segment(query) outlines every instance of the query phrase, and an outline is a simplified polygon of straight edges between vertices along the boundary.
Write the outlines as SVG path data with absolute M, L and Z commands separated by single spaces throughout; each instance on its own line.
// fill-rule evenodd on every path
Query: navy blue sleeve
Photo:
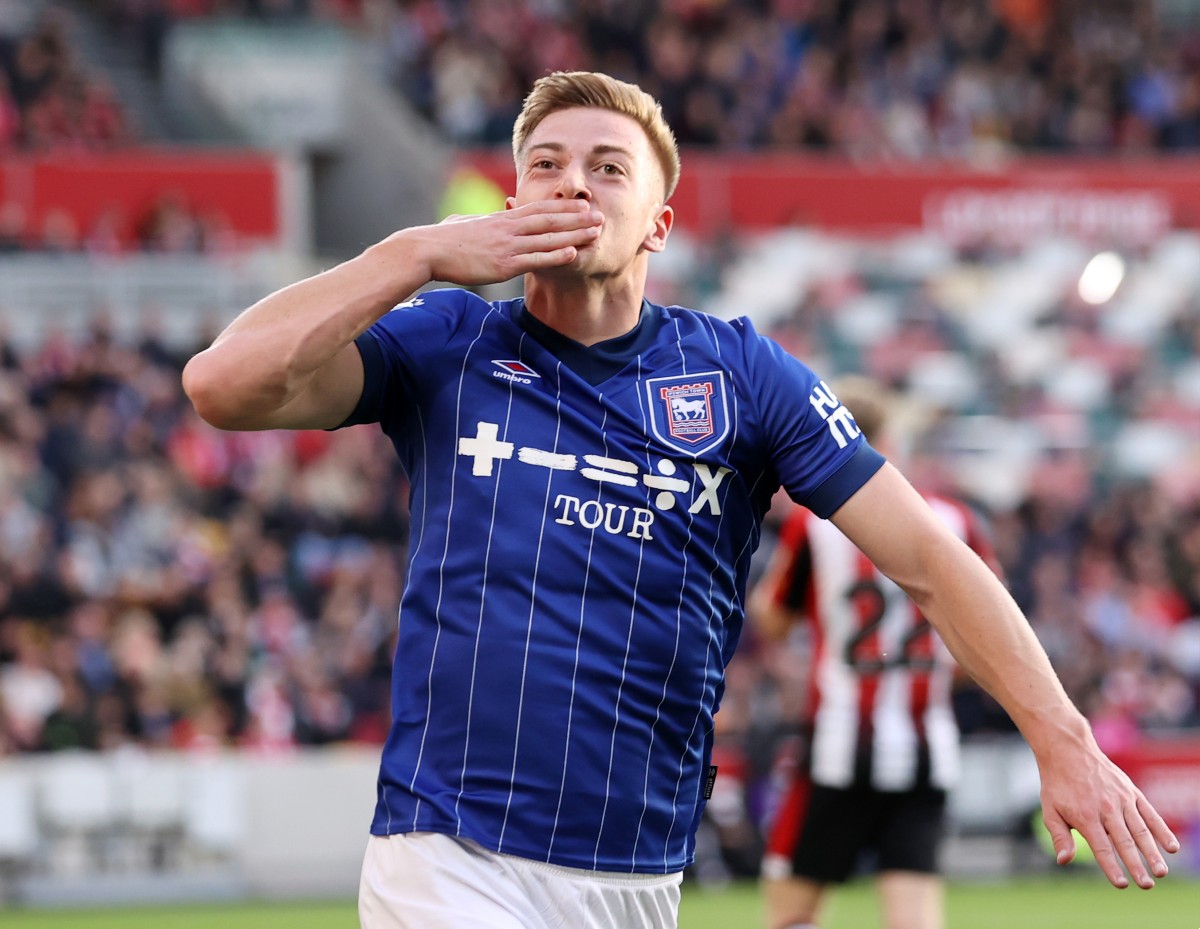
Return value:
M 864 441 L 846 463 L 829 477 L 810 494 L 807 505 L 815 514 L 826 520 L 832 515 L 886 463 L 886 459 L 868 444 Z
M 748 320 L 734 321 L 744 331 L 747 369 L 754 394 L 767 455 L 791 499 L 827 519 L 883 465 L 885 459 L 867 443 L 848 409 L 840 403 L 830 388 L 814 372 L 772 340 L 757 334 Z
M 363 364 L 363 390 L 353 411 L 337 428 L 343 428 L 359 424 L 378 422 L 380 417 L 378 412 L 381 406 L 381 399 L 385 392 L 383 383 L 386 377 L 386 369 L 378 342 L 367 331 L 354 340 Z
M 440 355 L 460 322 L 467 292 L 447 289 L 428 292 L 391 310 L 357 338 L 355 343 L 363 363 L 363 390 L 353 412 L 338 428 L 365 423 L 383 423 L 386 428 L 402 416 L 402 399 L 412 399 L 413 387 L 421 381 L 423 367 Z

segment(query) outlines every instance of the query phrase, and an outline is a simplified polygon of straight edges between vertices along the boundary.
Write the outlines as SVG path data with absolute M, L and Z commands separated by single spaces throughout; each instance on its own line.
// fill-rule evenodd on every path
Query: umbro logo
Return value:
M 493 363 L 504 370 L 514 374 L 526 377 L 540 377 L 531 367 L 520 361 L 505 360 L 493 360 Z
M 493 371 L 493 376 L 515 383 L 532 384 L 534 378 L 541 378 L 531 367 L 522 362 L 514 360 L 492 360 L 497 369 Z

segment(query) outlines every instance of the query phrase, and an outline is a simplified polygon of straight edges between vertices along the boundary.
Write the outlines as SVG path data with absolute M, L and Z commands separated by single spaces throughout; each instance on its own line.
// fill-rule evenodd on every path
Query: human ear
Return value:
M 664 205 L 657 214 L 642 244 L 647 251 L 656 252 L 661 252 L 665 247 L 669 233 L 673 225 L 673 209 L 668 205 Z

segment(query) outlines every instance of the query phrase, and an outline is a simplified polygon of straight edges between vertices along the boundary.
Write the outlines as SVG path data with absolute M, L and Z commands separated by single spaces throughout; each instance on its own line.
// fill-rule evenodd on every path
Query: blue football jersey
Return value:
M 692 310 L 644 304 L 639 326 L 617 340 L 586 348 L 543 326 L 519 300 L 491 303 L 463 290 L 431 291 L 385 315 L 357 341 L 366 372 L 363 396 L 347 424 L 378 421 L 389 436 L 410 478 L 411 537 L 393 680 L 393 722 L 383 754 L 373 834 L 430 831 L 470 838 L 495 851 L 572 867 L 622 872 L 676 872 L 692 862 L 724 672 L 741 632 L 746 578 L 764 514 L 778 486 L 819 515 L 830 515 L 881 466 L 883 459 L 866 444 L 848 411 L 812 372 L 742 320 L 726 322 Z

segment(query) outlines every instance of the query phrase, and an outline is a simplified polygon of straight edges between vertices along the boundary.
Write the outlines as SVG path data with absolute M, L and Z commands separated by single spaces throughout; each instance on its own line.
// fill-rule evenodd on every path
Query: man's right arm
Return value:
M 567 264 L 575 258 L 576 248 L 593 240 L 603 219 L 585 200 L 542 201 L 480 217 L 453 218 L 440 224 L 402 230 L 338 266 L 270 294 L 239 315 L 208 348 L 190 360 L 183 373 L 183 386 L 200 416 L 218 428 L 238 430 L 334 428 L 354 411 L 363 389 L 363 366 L 353 341 L 385 313 L 432 280 L 469 286 L 502 281 L 532 271 Z

